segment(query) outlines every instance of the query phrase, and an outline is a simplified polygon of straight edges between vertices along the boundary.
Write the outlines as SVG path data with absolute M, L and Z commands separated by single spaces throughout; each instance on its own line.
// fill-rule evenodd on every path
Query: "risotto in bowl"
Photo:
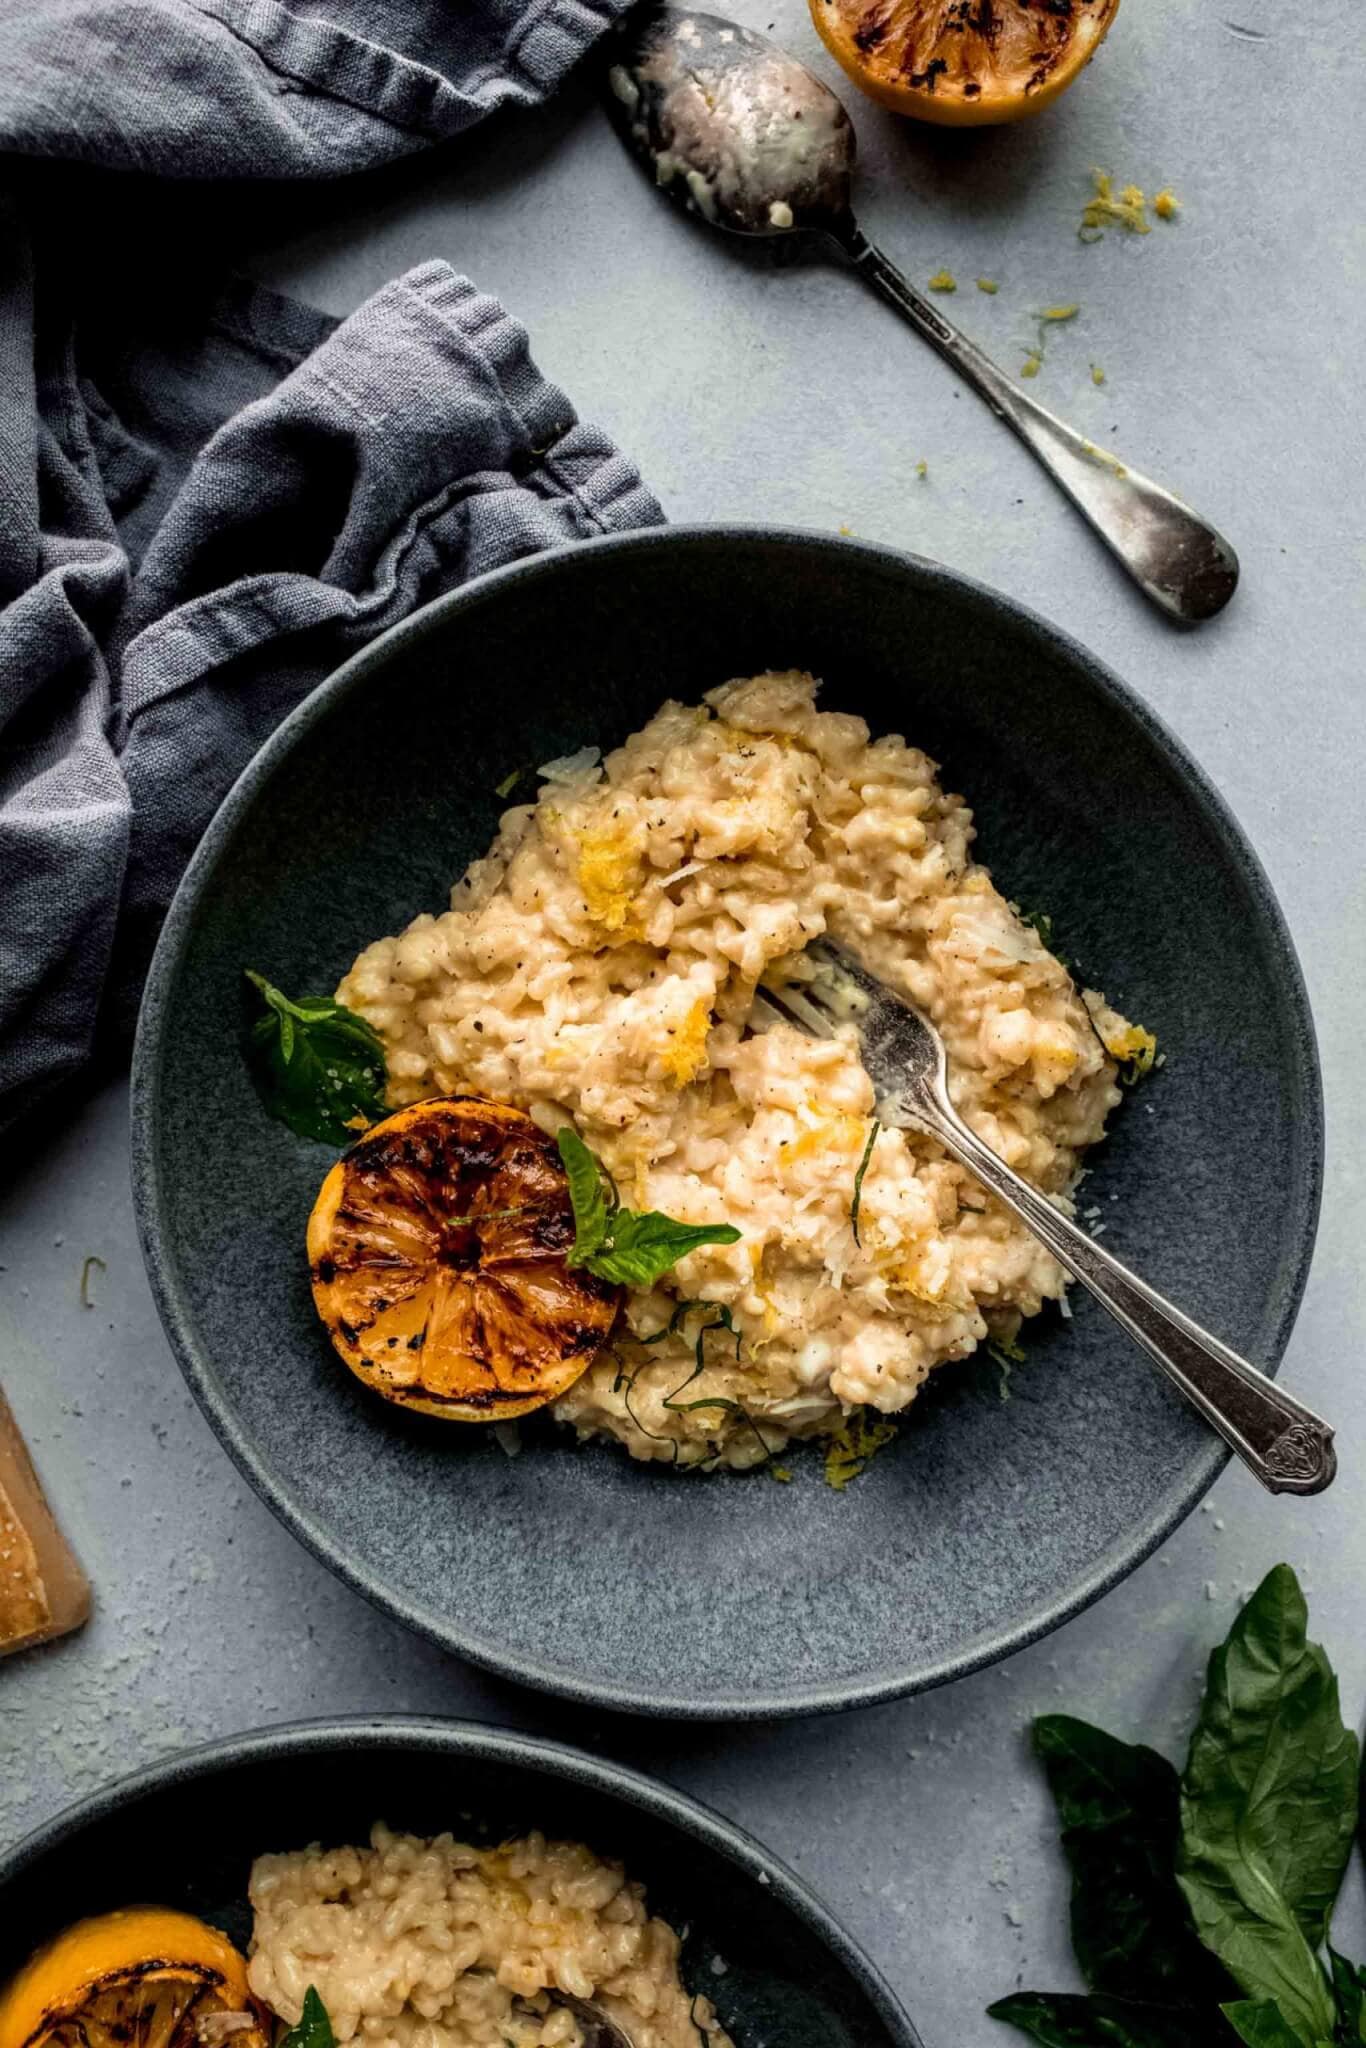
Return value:
M 734 2048 L 705 1993 L 686 1991 L 679 1977 L 679 1934 L 648 1910 L 643 1887 L 581 1843 L 550 1840 L 538 1833 L 480 1848 L 446 1833 L 430 1838 L 400 1834 L 376 1822 L 364 1844 L 269 1853 L 254 1860 L 248 1887 L 253 1916 L 249 1971 L 250 1988 L 271 2010 L 297 2025 L 311 1988 L 328 2013 L 336 2041 L 404 2048 L 581 2048 L 583 2021 L 565 1997 L 593 2004 L 625 2031 L 634 2048 Z
M 1023 1318 L 1066 1298 L 1063 1270 L 1024 1227 L 928 1137 L 881 1126 L 855 1034 L 821 1040 L 763 1015 L 763 982 L 801 976 L 804 948 L 829 933 L 932 1016 L 947 1046 L 959 1110 L 1009 1163 L 1070 1208 L 1083 1156 L 1120 1100 L 1117 1072 L 1152 1040 L 1078 985 L 975 857 L 969 805 L 941 787 L 935 763 L 896 733 L 874 740 L 861 717 L 820 709 L 812 675 L 770 672 L 714 688 L 699 706 L 670 702 L 603 762 L 595 746 L 540 771 L 540 795 L 505 812 L 494 845 L 456 882 L 449 907 L 365 948 L 335 993 L 383 1042 L 390 1105 L 470 1092 L 523 1107 L 551 1134 L 571 1122 L 635 1210 L 729 1227 L 733 1242 L 704 1244 L 626 1298 L 621 1319 L 552 1411 L 584 1437 L 610 1436 L 643 1461 L 754 1468 L 796 1438 L 840 1436 L 860 1409 L 901 1413 L 935 1366 L 968 1356 L 991 1337 L 1013 1348 Z M 393 1237 L 381 1233 L 369 1254 L 388 1308 L 396 1295 Z M 403 1346 L 395 1379 L 421 1376 L 421 1357 Z
M 1281 917 L 1246 840 L 1202 772 L 1135 694 L 1052 628 L 942 569 L 835 538 L 698 529 L 607 539 L 502 572 L 438 602 L 360 655 L 297 710 L 245 771 L 192 861 L 151 970 L 134 1068 L 134 1185 L 149 1270 L 172 1345 L 222 1441 L 291 1529 L 357 1587 L 452 1650 L 567 1695 L 680 1716 L 767 1714 L 832 1707 L 920 1688 L 1004 1654 L 1078 1610 L 1156 1546 L 1219 1472 L 1224 1453 L 1119 1330 L 930 1142 L 884 1125 L 852 1039 L 820 1044 L 764 1015 L 763 989 L 801 976 L 804 945 L 824 931 L 926 1007 L 945 1036 L 960 1110 L 989 1142 L 1190 1313 L 1264 1368 L 1279 1361 L 1306 1272 L 1319 1188 L 1320 1099 L 1305 993 Z M 246 968 L 344 1037 L 337 1118 L 273 1120 L 242 1046 L 264 1017 Z M 459 1153 L 440 1232 L 419 1217 L 422 1174 Z M 498 1382 L 500 1364 L 536 1352 L 539 1389 Z M 625 1224 L 667 1258 L 616 1261 Z M 495 1413 L 505 1400 L 516 1425 L 470 1426 L 441 1412 Z M 441 1378 L 483 1352 L 489 1383 Z
M 887 1986 L 805 1888 L 759 1845 L 677 1792 L 584 1753 L 470 1724 L 370 1719 L 250 1733 L 160 1765 L 88 1801 L 0 1860 L 0 2028 L 26 2000 L 37 2017 L 23 2035 L 46 2048 L 79 2034 L 87 2048 L 117 2048 L 116 1985 L 120 1972 L 135 2000 L 155 1969 L 161 2013 L 138 2007 L 138 2039 L 165 2048 L 218 2048 L 233 2038 L 259 2048 L 296 2048 L 323 2038 L 375 2048 L 578 2048 L 587 2037 L 585 2004 L 617 2025 L 636 2048 L 920 2048 L 913 2028 Z M 49 2039 L 41 2014 L 62 1984 L 67 2030 Z M 29 1962 L 35 1948 L 44 1952 L 39 1996 Z M 139 1936 L 157 1945 L 135 1964 Z M 187 1982 L 179 1995 L 169 1974 L 178 1965 Z M 85 1965 L 102 1952 L 102 1980 Z

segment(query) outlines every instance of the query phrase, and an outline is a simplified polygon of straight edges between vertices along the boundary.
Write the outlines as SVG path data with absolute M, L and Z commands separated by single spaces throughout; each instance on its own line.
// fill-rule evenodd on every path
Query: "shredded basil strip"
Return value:
M 863 1182 L 881 1126 L 879 1121 L 874 1119 L 855 1177 L 853 1195 L 850 1212 L 850 1219 L 855 1243 L 861 1250 L 860 1225 L 860 1213 Z
M 735 1339 L 737 1363 L 741 1355 L 742 1333 L 737 1330 L 727 1305 L 699 1298 L 680 1301 L 666 1324 L 637 1340 L 651 1346 L 681 1331 L 689 1315 L 698 1310 L 710 1312 L 710 1319 L 699 1325 L 694 1346 L 695 1364 L 686 1377 L 662 1400 L 662 1406 L 674 1413 L 683 1414 L 704 1410 L 739 1415 L 757 1439 L 766 1464 L 774 1456 L 755 1420 L 738 1400 L 718 1395 L 687 1402 L 678 1399 L 705 1369 L 705 1338 L 714 1331 L 723 1330 Z M 631 1400 L 638 1378 L 649 1360 L 642 1360 L 631 1373 L 619 1369 L 613 1384 L 613 1391 L 623 1391 L 627 1414 L 645 1436 L 671 1444 L 675 1466 L 679 1457 L 679 1440 L 662 1432 L 651 1431 L 635 1411 Z M 719 1458 L 719 1449 L 711 1462 Z

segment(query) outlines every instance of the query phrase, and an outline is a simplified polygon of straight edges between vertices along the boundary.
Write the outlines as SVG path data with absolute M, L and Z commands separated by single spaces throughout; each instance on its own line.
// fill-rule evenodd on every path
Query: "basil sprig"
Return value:
M 1179 2001 L 1196 1992 L 1214 2002 L 1232 1994 L 1232 1983 L 1197 1938 L 1174 1871 L 1180 1831 L 1178 1774 L 1166 1758 L 1146 1746 L 1128 1744 L 1071 1716 L 1050 1714 L 1036 1720 L 1032 1737 L 1058 1811 L 1064 1849 L 1072 1874 L 1071 1945 L 1089 1983 L 1096 1989 L 1125 1998 L 1159 2003 L 1171 1996 Z
M 1306 1641 L 1307 1611 L 1292 1570 L 1283 1565 L 1275 1570 L 1235 1623 L 1226 1644 L 1214 1652 L 1182 1789 L 1182 1839 L 1177 1872 L 1201 1939 L 1222 1961 L 1251 2001 L 1274 2001 L 1296 2038 L 1312 2047 L 1334 2038 L 1335 2003 L 1318 1957 L 1349 1856 L 1357 1818 L 1358 1742 L 1341 1722 L 1337 1682 L 1322 1648 Z
M 300 2021 L 282 2036 L 277 2048 L 336 2048 L 335 2037 L 328 2013 L 316 1989 L 311 1985 L 305 1993 Z
M 1269 1573 L 1210 1660 L 1207 1685 L 1183 1777 L 1151 1749 L 1126 1744 L 1067 1715 L 1040 1718 L 1033 1739 L 1049 1778 L 1073 1875 L 1072 1942 L 1089 1994 L 1017 1993 L 988 2009 L 1047 2048 L 1257 2048 L 1346 2048 L 1366 2043 L 1366 1972 L 1324 1944 L 1358 1821 L 1358 1744 L 1341 1720 L 1337 1682 L 1322 1648 L 1308 1642 L 1306 1605 L 1293 1571 L 1282 1564 Z
M 327 997 L 288 998 L 261 975 L 248 969 L 245 975 L 262 998 L 264 1008 L 252 1026 L 248 1048 L 250 1064 L 266 1109 L 300 1136 L 337 1146 L 351 1144 L 361 1130 L 385 1115 L 386 1061 L 383 1041 L 364 1018 Z
M 610 1283 L 644 1291 L 688 1253 L 705 1244 L 732 1244 L 742 1235 L 734 1226 L 716 1224 L 690 1225 L 653 1211 L 637 1213 L 622 1205 L 615 1185 L 603 1164 L 573 1130 L 565 1126 L 557 1134 L 558 1149 L 567 1174 L 575 1223 L 575 1240 L 567 1261 L 570 1267 L 582 1267 Z

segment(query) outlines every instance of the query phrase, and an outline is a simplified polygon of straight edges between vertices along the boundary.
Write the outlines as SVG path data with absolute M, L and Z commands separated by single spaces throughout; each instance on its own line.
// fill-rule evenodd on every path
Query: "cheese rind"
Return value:
M 8 1402 L 0 1390 L 0 1657 L 50 1640 L 83 1625 L 91 1610 L 91 1590 L 87 1578 L 58 1528 Z

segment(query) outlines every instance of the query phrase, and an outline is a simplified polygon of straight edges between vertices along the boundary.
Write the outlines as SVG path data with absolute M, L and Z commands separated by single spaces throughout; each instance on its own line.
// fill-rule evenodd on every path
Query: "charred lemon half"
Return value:
M 567 1264 L 575 1227 L 568 1182 L 555 1145 L 524 1112 L 476 1095 L 421 1101 L 374 1126 L 328 1173 L 310 1218 L 307 1239 L 315 1304 L 340 1355 L 368 1388 L 405 1408 L 460 1421 L 494 1421 L 528 1412 L 556 1398 L 584 1372 L 612 1324 L 621 1291 Z
M 76 1923 L 36 1953 L 0 1994 L 0 2048 L 166 2048 L 253 2048 L 266 2048 L 273 2031 L 249 1992 L 245 1962 L 230 1942 L 215 1929 L 189 1915 L 158 1907 L 120 1910 Z
M 1119 0 L 810 0 L 811 17 L 832 54 L 863 92 L 897 112 L 942 125 L 980 125 L 1009 122 L 1044 107 L 1068 87 L 1100 45 L 1118 9 Z

